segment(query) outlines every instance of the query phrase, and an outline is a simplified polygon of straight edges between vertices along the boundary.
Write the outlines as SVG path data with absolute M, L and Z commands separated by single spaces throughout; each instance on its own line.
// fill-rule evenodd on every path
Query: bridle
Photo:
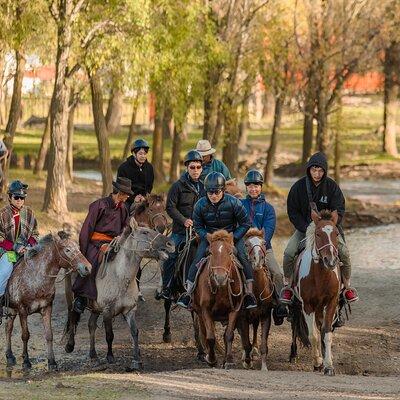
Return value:
M 322 247 L 317 247 L 315 238 L 314 240 L 314 244 L 313 255 L 314 262 L 318 263 L 321 258 L 321 251 L 327 247 L 331 249 L 336 260 L 339 262 L 339 256 L 338 247 L 336 246 L 330 241 L 330 243 L 327 243 L 321 246 Z
M 256 248 L 259 248 L 261 250 L 262 254 L 262 262 L 259 264 L 262 266 L 255 266 L 254 270 L 255 269 L 259 269 L 264 267 L 265 264 L 266 266 L 266 250 L 264 246 L 264 242 L 263 242 L 260 244 L 258 243 L 251 245 L 250 251 L 249 249 L 248 252 L 249 258 L 253 252 L 254 252 Z M 250 245 L 249 245 L 245 247 L 250 247 Z

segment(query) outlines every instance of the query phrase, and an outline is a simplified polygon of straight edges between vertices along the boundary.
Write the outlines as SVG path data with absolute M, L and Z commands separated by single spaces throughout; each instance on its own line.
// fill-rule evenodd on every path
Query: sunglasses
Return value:
M 15 200 L 25 200 L 25 197 L 19 196 L 14 196 L 13 194 L 12 198 Z
M 208 190 L 207 193 L 211 195 L 218 195 L 223 191 L 220 189 L 214 189 L 212 190 Z
M 198 170 L 202 169 L 202 166 L 201 165 L 195 166 L 197 165 L 193 165 L 189 166 L 189 169 L 194 170 Z

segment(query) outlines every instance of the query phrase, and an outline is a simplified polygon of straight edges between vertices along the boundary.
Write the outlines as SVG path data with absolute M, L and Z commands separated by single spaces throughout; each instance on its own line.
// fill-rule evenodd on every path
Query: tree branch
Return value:
M 81 9 L 86 1 L 87 0 L 78 0 L 75 4 L 73 8 L 71 13 L 70 18 L 71 23 L 73 23 L 77 18 Z
M 50 4 L 49 5 L 49 11 L 55 21 L 58 22 L 59 20 L 59 12 L 56 4 L 56 0 L 52 0 Z
M 87 49 L 92 41 L 93 41 L 97 33 L 103 30 L 106 31 L 106 28 L 113 28 L 117 31 L 117 26 L 113 21 L 109 20 L 105 20 L 98 23 L 92 27 L 87 34 L 85 38 L 81 41 L 81 46 L 83 49 Z

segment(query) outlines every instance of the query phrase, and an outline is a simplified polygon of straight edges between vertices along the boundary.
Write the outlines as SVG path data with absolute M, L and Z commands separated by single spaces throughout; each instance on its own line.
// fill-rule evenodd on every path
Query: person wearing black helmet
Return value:
M 193 226 L 192 214 L 194 206 L 198 199 L 205 195 L 204 187 L 203 183 L 199 180 L 202 170 L 202 157 L 200 153 L 195 150 L 191 150 L 185 155 L 184 163 L 186 170 L 182 175 L 171 187 L 168 192 L 166 210 L 168 214 L 173 220 L 172 233 L 171 238 L 174 242 L 176 251 L 169 255 L 163 266 L 163 287 L 159 297 L 169 299 L 171 295 L 170 289 L 173 277 L 175 263 L 177 259 L 180 245 L 186 240 L 186 231 Z
M 198 262 L 205 256 L 208 247 L 207 234 L 223 229 L 233 233 L 235 245 L 237 252 L 237 257 L 243 267 L 246 283 L 246 295 L 244 299 L 244 306 L 246 309 L 255 308 L 257 304 L 253 294 L 253 273 L 251 263 L 247 255 L 243 237 L 250 227 L 250 222 L 246 210 L 238 198 L 225 193 L 226 180 L 222 173 L 216 172 L 212 172 L 205 177 L 204 184 L 207 195 L 199 200 L 195 205 L 193 215 L 194 229 L 201 239 L 194 259 L 189 269 L 187 280 L 187 293 L 181 296 L 177 304 L 185 308 L 189 306 L 196 276 Z
M 9 186 L 7 191 L 9 204 L 0 209 L 0 321 L 2 316 L 2 309 L 5 291 L 8 279 L 11 275 L 14 265 L 19 258 L 22 257 L 27 248 L 33 246 L 37 243 L 39 236 L 37 226 L 37 221 L 31 208 L 25 205 L 28 185 L 24 184 L 19 180 L 14 180 Z
M 133 195 L 129 197 L 127 204 L 138 203 L 144 200 L 145 196 L 152 192 L 154 181 L 154 172 L 152 164 L 147 161 L 147 155 L 150 147 L 147 141 L 143 139 L 136 139 L 131 146 L 131 151 L 132 155 L 127 158 L 127 160 L 120 165 L 117 172 L 117 177 L 124 177 L 130 179 L 132 183 L 132 188 Z
M 337 225 L 340 233 L 338 250 L 340 260 L 342 264 L 341 269 L 342 278 L 345 289 L 344 294 L 347 301 L 350 302 L 358 300 L 357 292 L 350 286 L 351 266 L 349 252 L 345 242 L 341 222 L 345 213 L 345 199 L 341 190 L 335 181 L 327 176 L 328 172 L 328 165 L 326 157 L 323 153 L 319 152 L 311 156 L 307 164 L 306 171 L 306 175 L 293 184 L 289 192 L 287 200 L 287 212 L 290 220 L 296 229 L 294 234 L 290 238 L 284 253 L 283 264 L 284 274 L 287 284 L 282 291 L 281 296 L 281 301 L 290 304 L 292 300 L 293 294 L 291 287 L 294 264 L 300 241 L 304 239 L 308 225 L 311 223 L 311 210 L 319 211 L 326 209 L 338 212 L 339 217 Z
M 247 197 L 241 200 L 249 216 L 252 227 L 256 228 L 263 231 L 266 245 L 266 262 L 271 273 L 275 289 L 276 299 L 278 300 L 279 295 L 283 287 L 283 275 L 273 252 L 271 242 L 276 226 L 276 216 L 274 208 L 271 204 L 266 201 L 265 195 L 261 193 L 262 187 L 264 181 L 263 176 L 259 171 L 253 169 L 248 171 L 244 179 L 247 193 Z M 283 323 L 283 319 L 287 316 L 287 308 L 282 304 L 278 303 L 273 312 L 275 324 L 279 325 Z

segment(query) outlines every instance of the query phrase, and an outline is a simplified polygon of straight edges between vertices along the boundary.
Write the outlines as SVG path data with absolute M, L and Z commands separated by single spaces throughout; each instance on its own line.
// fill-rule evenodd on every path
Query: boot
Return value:
M 84 311 L 87 305 L 87 298 L 82 296 L 77 296 L 74 301 L 73 306 L 73 310 L 79 314 L 82 314 Z
M 253 293 L 253 281 L 247 281 L 246 284 L 246 291 L 245 296 L 243 300 L 243 307 L 248 310 L 251 309 L 253 309 L 257 307 L 257 302 Z
M 284 283 L 285 285 L 280 292 L 279 301 L 282 304 L 291 305 L 293 300 L 293 294 L 294 296 L 293 289 L 292 290 L 291 285 L 292 287 L 291 278 L 288 278 L 284 277 Z
M 351 288 L 350 285 L 350 279 L 343 278 L 343 284 L 345 288 L 343 292 L 344 297 L 348 304 L 349 303 L 354 302 L 358 300 L 359 300 L 358 294 L 355 288 Z
M 171 290 L 169 287 L 163 287 L 162 290 L 159 295 L 159 299 L 170 300 L 172 295 Z
M 186 287 L 187 285 L 187 291 L 180 296 L 176 304 L 186 309 L 188 309 L 190 305 L 191 301 L 191 296 L 194 288 L 194 284 L 192 282 L 188 281 L 187 282 Z

